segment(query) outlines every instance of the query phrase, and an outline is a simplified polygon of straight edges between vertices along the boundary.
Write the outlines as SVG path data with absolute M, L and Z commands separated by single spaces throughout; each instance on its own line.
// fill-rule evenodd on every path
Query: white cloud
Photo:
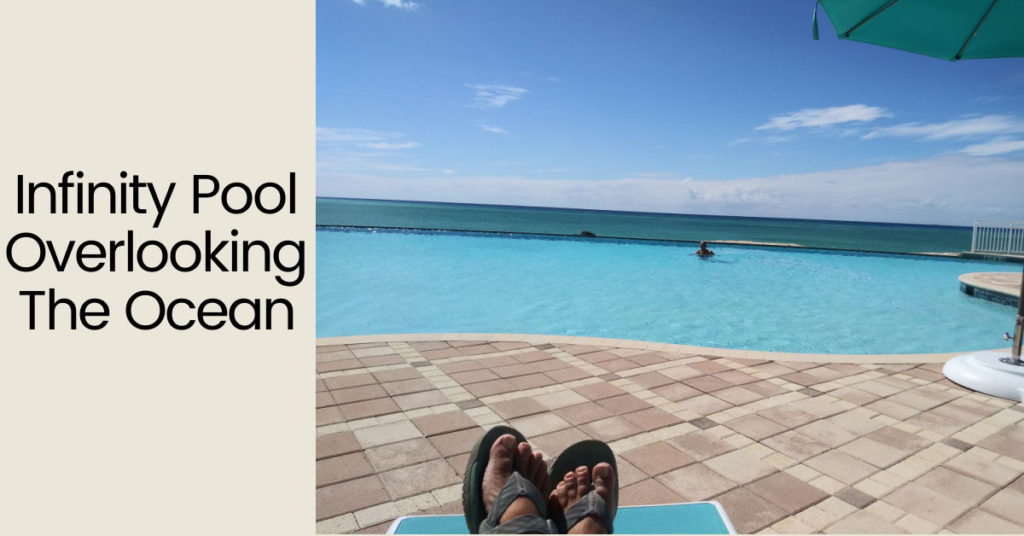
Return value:
M 472 106 L 479 108 L 501 108 L 514 101 L 521 99 L 524 95 L 528 93 L 527 89 L 512 86 L 500 85 L 466 84 L 466 87 L 475 90 L 475 96 Z
M 381 150 L 390 150 L 414 148 L 420 146 L 419 142 L 406 140 L 403 133 L 391 131 L 379 131 L 370 129 L 354 128 L 333 128 L 317 126 L 316 132 L 318 144 L 331 145 L 342 145 L 353 144 L 357 146 Z
M 1024 162 L 1006 158 L 951 155 L 934 158 L 833 171 L 718 181 L 659 176 L 630 176 L 612 180 L 546 180 L 523 176 L 446 176 L 438 172 L 410 177 L 388 177 L 367 173 L 333 173 L 322 168 L 318 172 L 318 195 L 365 198 L 484 203 L 658 212 L 875 221 L 935 224 L 968 225 L 975 219 L 1020 219 L 1019 199 L 1024 198 Z
M 387 132 L 368 129 L 356 128 L 332 128 L 319 126 L 316 128 L 317 142 L 321 143 L 352 142 L 369 142 L 400 138 L 404 136 L 400 132 Z
M 822 108 L 809 108 L 783 115 L 773 117 L 766 123 L 755 128 L 759 130 L 771 129 L 785 131 L 808 127 L 821 127 L 852 122 L 868 122 L 891 115 L 885 108 L 869 106 L 862 104 Z
M 508 134 L 508 131 L 502 128 L 485 124 L 479 124 L 481 129 L 487 132 L 499 134 Z
M 985 95 L 977 97 L 972 101 L 983 103 L 994 103 L 999 102 L 1005 100 L 1005 96 L 1001 95 Z
M 922 124 L 914 122 L 875 129 L 862 137 L 867 139 L 890 136 L 895 137 L 910 137 L 929 140 L 937 140 L 989 135 L 1016 133 L 1024 132 L 1024 122 L 1015 117 L 1002 115 L 987 115 L 985 116 L 954 120 L 941 123 Z
M 409 0 L 377 0 L 381 3 L 388 7 L 394 7 L 410 11 L 416 11 L 421 5 L 417 3 Z M 351 0 L 355 3 L 362 6 L 366 6 L 366 0 Z
M 415 152 L 401 150 L 418 148 L 421 143 L 405 139 L 404 133 L 358 128 L 334 128 L 317 126 L 317 163 L 318 173 L 336 174 L 357 173 L 433 173 L 432 169 L 414 165 L 412 161 Z
M 530 71 L 527 71 L 520 73 L 523 76 L 530 78 L 537 79 L 549 82 L 556 83 L 563 81 L 562 77 L 556 76 L 544 75 L 538 74 Z
M 358 143 L 358 145 L 380 150 L 389 150 L 406 149 L 418 147 L 422 144 L 418 142 L 382 142 L 374 142 Z
M 969 146 L 963 149 L 964 153 L 977 156 L 986 156 L 1004 154 L 1024 150 L 1024 140 L 1018 140 L 1000 137 L 987 142 Z

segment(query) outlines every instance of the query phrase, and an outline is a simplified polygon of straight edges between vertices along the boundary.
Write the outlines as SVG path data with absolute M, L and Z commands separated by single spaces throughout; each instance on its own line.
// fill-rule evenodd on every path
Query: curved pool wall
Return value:
M 1005 270 L 1006 264 L 908 255 L 743 246 L 713 245 L 717 255 L 704 261 L 692 255 L 694 243 L 545 237 L 527 235 L 317 228 L 317 337 L 395 333 L 506 332 L 618 338 L 710 347 L 781 352 L 859 354 L 941 353 L 998 347 L 1013 321 L 1012 308 L 968 297 L 959 291 L 957 277 L 964 272 Z

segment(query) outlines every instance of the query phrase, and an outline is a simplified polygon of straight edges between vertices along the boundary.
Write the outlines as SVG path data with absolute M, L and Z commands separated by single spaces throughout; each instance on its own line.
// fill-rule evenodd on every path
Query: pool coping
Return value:
M 908 364 L 943 363 L 956 356 L 984 350 L 969 350 L 946 353 L 898 354 L 830 354 L 779 352 L 730 349 L 624 339 L 538 334 L 492 333 L 418 333 L 414 334 L 386 334 L 358 335 L 316 338 L 316 347 L 377 342 L 392 342 L 407 341 L 414 342 L 440 340 L 455 341 L 475 340 L 521 342 L 532 344 L 555 343 L 600 346 L 612 346 L 650 351 L 664 351 L 713 357 L 733 358 L 813 363 Z M 1009 352 L 1009 347 L 989 350 Z

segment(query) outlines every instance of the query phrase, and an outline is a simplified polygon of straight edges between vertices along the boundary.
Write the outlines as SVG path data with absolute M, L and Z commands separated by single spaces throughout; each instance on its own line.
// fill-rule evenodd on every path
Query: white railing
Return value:
M 1002 222 L 975 220 L 972 241 L 972 252 L 1008 254 L 1013 255 L 1024 255 L 1024 223 L 1016 222 Z

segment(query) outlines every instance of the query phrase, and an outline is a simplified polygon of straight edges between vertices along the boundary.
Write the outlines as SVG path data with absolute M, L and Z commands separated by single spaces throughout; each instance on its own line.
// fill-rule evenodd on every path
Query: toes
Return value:
M 563 512 L 564 510 L 563 506 L 556 492 L 552 491 L 550 495 L 547 499 L 547 507 L 549 516 L 556 512 Z
M 512 454 L 515 447 L 515 436 L 508 434 L 504 434 L 496 439 L 490 448 L 490 458 L 485 468 L 481 492 L 482 499 L 486 510 L 490 510 L 500 491 L 512 471 Z
M 530 467 L 530 478 L 540 489 L 543 482 L 543 476 L 546 475 L 546 465 L 543 460 L 543 455 L 539 452 L 533 452 Z
M 589 492 L 591 484 L 590 477 L 590 471 L 586 466 L 577 467 L 575 474 L 575 482 L 577 490 L 577 495 L 581 497 Z
M 594 487 L 595 491 L 611 506 L 611 502 L 617 477 L 613 468 L 610 464 L 602 462 L 595 466 L 593 471 Z
M 551 498 L 555 500 L 559 503 L 559 507 L 563 510 L 569 506 L 568 492 L 569 486 L 568 481 L 563 479 L 564 480 L 559 481 L 556 487 L 551 493 Z
M 614 471 L 610 464 L 603 462 L 595 466 L 593 473 L 595 488 L 603 488 L 608 489 L 613 487 L 615 479 Z
M 515 462 L 516 468 L 524 477 L 530 478 L 531 474 L 532 453 L 532 449 L 529 443 L 522 442 L 515 446 L 518 450 Z
M 568 502 L 576 502 L 577 494 L 576 476 L 574 472 L 571 472 L 566 474 L 563 481 L 560 486 L 564 485 L 565 495 Z
M 504 434 L 497 439 L 491 447 L 490 454 L 490 459 L 501 464 L 506 461 L 511 462 L 513 450 L 515 443 L 515 437 L 510 434 Z

